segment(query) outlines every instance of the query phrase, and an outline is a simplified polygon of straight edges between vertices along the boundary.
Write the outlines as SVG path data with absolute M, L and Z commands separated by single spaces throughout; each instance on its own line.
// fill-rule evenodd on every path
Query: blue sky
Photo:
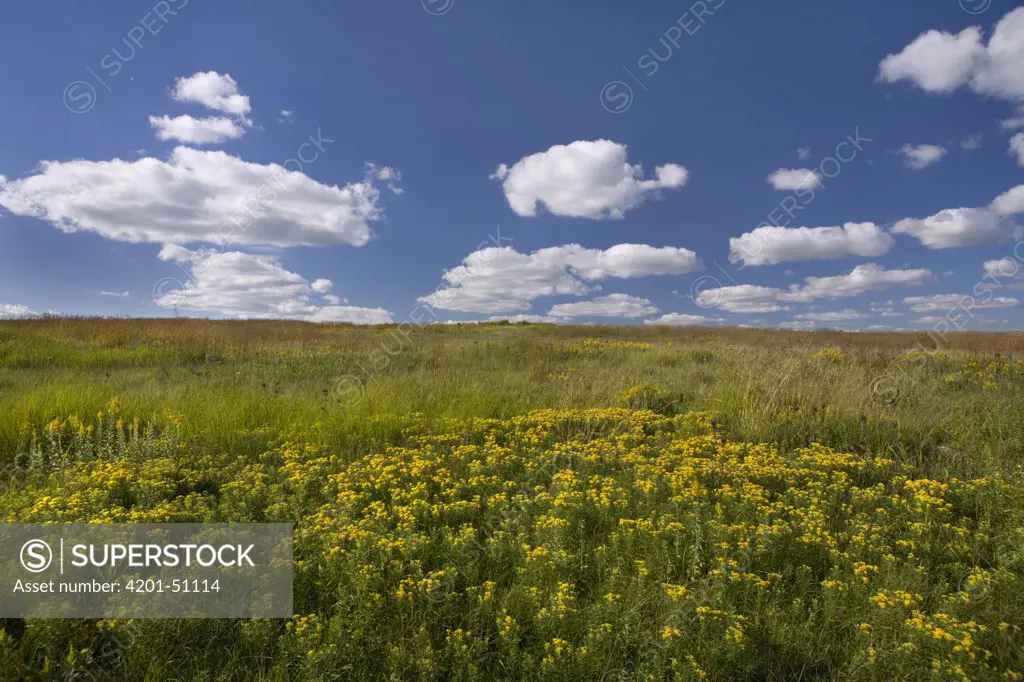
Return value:
M 0 314 L 60 313 L 153 316 L 272 317 L 363 322 L 521 318 L 574 323 L 740 324 L 795 327 L 1020 329 L 1023 281 L 1018 275 L 1024 176 L 1024 14 L 1021 3 L 989 0 L 740 3 L 735 0 L 671 3 L 416 0 L 400 3 L 305 2 L 301 8 L 258 0 L 7 4 L 0 12 L 0 84 L 10 103 L 0 113 Z

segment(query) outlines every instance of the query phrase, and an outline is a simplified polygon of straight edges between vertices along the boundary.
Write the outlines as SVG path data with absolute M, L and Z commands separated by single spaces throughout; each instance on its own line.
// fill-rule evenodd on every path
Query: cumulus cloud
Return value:
M 820 326 L 819 324 L 812 321 L 798 320 L 791 320 L 782 322 L 776 325 L 776 328 L 792 330 L 807 330 L 814 329 Z
M 18 304 L 0 304 L 0 319 L 11 319 L 29 317 L 38 317 L 39 313 L 24 305 Z
M 518 314 L 510 316 L 492 316 L 486 319 L 487 322 L 502 322 L 506 321 L 513 324 L 520 323 L 551 324 L 561 323 L 566 321 L 566 319 L 543 315 Z
M 849 274 L 825 277 L 806 277 L 803 285 L 791 285 L 786 289 L 749 285 L 738 285 L 702 290 L 694 300 L 703 307 L 715 307 L 729 312 L 742 313 L 774 312 L 787 309 L 789 303 L 810 303 L 814 301 L 854 297 L 867 292 L 886 290 L 894 287 L 917 286 L 931 279 L 932 273 L 926 269 L 886 270 L 875 263 L 856 266 Z
M 1011 156 L 1015 158 L 1018 165 L 1024 167 L 1024 132 L 1013 135 L 1010 141 L 1008 152 Z
M 318 279 L 311 283 L 298 274 L 287 270 L 271 257 L 254 255 L 241 252 L 218 252 L 211 250 L 189 251 L 174 244 L 161 249 L 159 256 L 161 260 L 178 262 L 187 275 L 185 285 L 162 293 L 155 302 L 164 308 L 220 314 L 240 318 L 286 318 L 320 322 L 347 322 L 357 324 L 384 324 L 392 322 L 391 314 L 385 309 L 334 305 L 319 301 L 332 287 L 330 280 Z
M 623 243 L 615 245 L 605 250 L 583 248 L 576 245 L 557 247 L 567 249 L 566 253 L 570 267 L 584 279 L 595 280 L 610 278 L 633 278 L 657 275 L 673 275 L 684 274 L 702 269 L 696 253 L 685 248 L 671 247 L 655 247 L 644 244 Z
M 889 251 L 893 243 L 893 237 L 872 222 L 859 223 L 847 223 L 840 227 L 791 227 L 763 226 L 735 238 L 730 238 L 730 262 L 742 261 L 747 265 L 770 265 L 785 262 L 838 258 L 854 255 L 870 257 L 880 256 Z
M 902 317 L 904 313 L 898 312 L 894 309 L 895 301 L 889 300 L 881 303 L 874 303 L 870 304 L 869 309 L 872 315 L 884 317 Z
M 221 151 L 195 149 L 181 146 L 174 149 L 169 161 L 146 157 L 131 161 L 116 159 L 109 161 L 43 161 L 39 173 L 16 181 L 0 176 L 0 205 L 14 214 L 39 218 L 67 232 L 88 231 L 118 241 L 186 244 L 200 242 L 277 246 L 364 245 L 372 236 L 371 224 L 383 217 L 374 177 L 340 187 L 322 184 L 301 172 L 273 164 L 250 163 Z
M 173 140 L 188 144 L 214 144 L 242 137 L 246 131 L 244 124 L 227 117 L 210 117 L 198 119 L 188 115 L 178 116 L 174 118 L 165 115 L 160 117 L 154 116 L 149 116 L 149 123 L 156 133 L 157 138 L 164 141 Z
M 959 143 L 963 149 L 971 151 L 980 148 L 983 135 L 980 132 L 969 136 Z
M 351 306 L 327 305 L 317 307 L 312 313 L 303 319 L 311 322 L 322 323 L 346 323 L 362 325 L 392 324 L 393 320 L 390 312 L 383 308 L 370 308 Z
M 389 166 L 380 166 L 371 162 L 365 163 L 367 177 L 384 182 L 389 190 L 395 194 L 400 195 L 404 193 L 404 189 L 399 186 L 402 178 L 399 171 Z
M 822 181 L 822 177 L 818 172 L 807 169 L 797 169 L 779 168 L 769 175 L 766 179 L 776 190 L 788 191 L 805 188 L 809 189 L 813 189 L 821 186 Z
M 972 26 L 955 35 L 944 31 L 930 30 L 920 35 L 900 52 L 888 55 L 879 65 L 879 80 L 889 82 L 908 81 L 930 93 L 950 93 L 965 86 L 977 93 L 1014 101 L 1024 98 L 1024 8 L 1018 8 L 1003 16 L 996 25 L 986 45 L 981 27 Z
M 783 309 L 779 302 L 779 297 L 783 292 L 779 289 L 754 285 L 736 285 L 703 290 L 694 299 L 697 305 L 706 308 L 714 307 L 733 313 L 764 313 L 777 312 Z
M 892 231 L 897 234 L 907 234 L 916 238 L 929 248 L 938 249 L 982 244 L 1007 239 L 1013 235 L 1014 224 L 988 208 L 956 208 L 943 210 L 936 214 L 923 219 L 903 219 L 894 224 Z
M 1014 277 L 1019 271 L 1019 264 L 1014 258 L 1005 257 L 1005 258 L 989 260 L 983 263 L 983 276 L 994 277 Z
M 835 322 L 864 319 L 870 316 L 852 309 L 845 309 L 838 311 L 805 313 L 793 315 L 795 319 L 822 323 Z
M 688 172 L 682 165 L 668 164 L 656 167 L 654 178 L 645 179 L 641 165 L 628 163 L 626 146 L 609 140 L 601 139 L 593 141 L 576 141 L 566 145 L 558 145 L 523 158 L 511 166 L 502 163 L 490 177 L 503 183 L 505 196 L 514 212 L 521 216 L 532 217 L 538 215 L 538 204 L 555 216 L 619 219 L 659 190 L 683 187 L 688 179 Z
M 806 277 L 803 286 L 791 286 L 785 295 L 784 300 L 798 302 L 810 302 L 815 300 L 854 297 L 867 292 L 885 290 L 896 287 L 909 287 L 918 286 L 933 278 L 932 273 L 926 269 L 911 269 L 887 270 L 876 264 L 865 264 L 853 268 L 849 274 L 825 277 Z
M 218 112 L 233 115 L 198 118 L 188 115 L 183 115 L 172 118 L 168 116 L 150 116 L 148 120 L 158 139 L 165 141 L 172 140 L 192 145 L 215 144 L 242 137 L 253 124 L 247 117 L 251 110 L 249 98 L 240 92 L 236 81 L 228 75 L 223 75 L 211 71 L 197 73 L 187 77 L 178 78 L 169 94 L 173 100 L 184 103 L 196 103 Z
M 596 298 L 592 300 L 558 304 L 552 307 L 547 315 L 558 318 L 587 317 L 611 317 L 632 318 L 645 316 L 659 313 L 659 309 L 651 304 L 650 300 L 619 293 Z
M 125 298 L 130 295 L 130 291 L 125 291 L 119 292 L 103 291 L 99 291 L 100 295 L 111 297 L 120 297 Z
M 907 79 L 924 90 L 936 93 L 949 93 L 968 83 L 981 58 L 983 52 L 981 28 L 975 26 L 967 28 L 955 35 L 943 31 L 929 30 L 919 36 L 899 53 L 887 55 L 879 64 L 879 80 L 892 83 Z
M 913 312 L 950 311 L 960 306 L 964 301 L 969 302 L 968 309 L 992 308 L 1010 308 L 1019 306 L 1019 299 L 1007 297 L 992 297 L 986 300 L 981 300 L 968 295 L 958 294 L 938 294 L 930 296 L 907 297 L 903 299 L 903 303 L 909 306 Z
M 190 76 L 178 78 L 170 94 L 175 101 L 186 103 L 196 103 L 213 110 L 241 117 L 248 115 L 251 110 L 249 97 L 241 94 L 237 83 L 230 75 L 210 71 L 206 72 L 198 72 Z
M 1004 120 L 1001 123 L 1002 129 L 1009 131 L 1024 128 L 1024 104 L 1018 104 L 1016 107 L 1015 116 Z
M 928 144 L 915 145 L 905 144 L 901 147 L 900 152 L 904 157 L 904 164 L 909 167 L 915 170 L 920 170 L 930 165 L 939 161 L 947 152 L 946 148 L 938 145 Z
M 700 269 L 700 263 L 695 253 L 684 248 L 668 247 L 659 248 L 641 244 L 620 244 L 605 250 L 585 248 L 578 243 L 541 249 L 529 254 L 522 254 L 509 247 L 490 247 L 478 250 L 467 256 L 460 265 L 444 273 L 442 286 L 435 292 L 418 300 L 434 307 L 465 312 L 492 313 L 526 311 L 537 298 L 559 295 L 584 296 L 596 290 L 592 282 L 612 278 L 624 279 L 656 275 L 672 275 L 685 274 Z
M 987 207 L 946 209 L 926 218 L 920 219 L 906 218 L 895 223 L 890 231 L 896 234 L 906 234 L 916 238 L 929 248 L 939 249 L 975 245 L 1000 241 L 1014 237 L 1020 231 L 1011 216 L 1024 212 L 1024 185 L 1019 185 L 1000 195 Z
M 644 321 L 644 325 L 661 326 L 674 326 L 678 327 L 702 325 L 707 325 L 723 321 L 724 318 L 718 317 L 712 318 L 699 315 L 673 313 L 669 313 L 661 316 L 661 317 Z
M 1024 274 L 1017 259 L 1008 257 L 984 261 L 983 266 L 982 282 L 975 285 L 974 291 L 994 291 L 1004 287 L 1015 290 L 1024 290 Z
M 1000 195 L 991 203 L 990 208 L 998 214 L 1004 216 L 1010 216 L 1024 213 L 1024 185 L 1018 185 Z

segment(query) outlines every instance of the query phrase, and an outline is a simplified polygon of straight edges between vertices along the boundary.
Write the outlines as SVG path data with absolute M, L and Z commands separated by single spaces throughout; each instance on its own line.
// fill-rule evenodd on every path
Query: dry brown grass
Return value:
M 120 318 L 52 316 L 37 319 L 0 321 L 0 333 L 64 339 L 94 339 L 117 340 L 129 345 L 158 339 L 178 345 L 258 345 L 289 341 L 360 342 L 373 341 L 403 329 L 416 336 L 438 337 L 475 330 L 479 333 L 492 335 L 510 327 L 528 327 L 536 338 L 573 339 L 590 337 L 669 341 L 685 345 L 723 345 L 857 349 L 891 351 L 914 350 L 946 350 L 1024 356 L 1024 332 L 954 332 L 940 336 L 927 332 L 848 332 L 832 330 L 801 331 L 728 327 L 597 326 L 484 324 L 478 325 L 387 325 L 362 327 L 344 324 L 319 324 L 290 320 L 214 320 L 195 318 Z

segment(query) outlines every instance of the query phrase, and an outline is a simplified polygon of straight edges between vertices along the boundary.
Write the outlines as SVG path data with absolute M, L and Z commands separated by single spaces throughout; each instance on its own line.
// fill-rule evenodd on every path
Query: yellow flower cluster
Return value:
M 954 373 L 945 377 L 945 383 L 955 387 L 979 387 L 983 389 L 994 391 L 1002 391 L 1010 389 L 1020 390 L 1024 377 L 1024 360 L 1011 360 L 998 356 L 986 358 L 973 358 L 965 360 Z
M 598 338 L 586 338 L 579 342 L 561 346 L 561 350 L 571 353 L 594 353 L 612 350 L 649 350 L 655 347 L 653 344 L 648 342 L 625 340 L 613 340 Z
M 399 438 L 352 461 L 324 447 L 286 440 L 257 458 L 189 454 L 80 462 L 6 493 L 0 501 L 9 522 L 282 521 L 296 523 L 295 600 L 303 612 L 273 637 L 304 677 L 326 677 L 357 660 L 361 673 L 374 677 L 450 679 L 459 671 L 499 671 L 512 678 L 597 679 L 623 651 L 640 652 L 627 661 L 639 678 L 693 680 L 712 670 L 724 679 L 753 669 L 771 647 L 787 645 L 780 676 L 818 665 L 823 652 L 794 645 L 791 635 L 811 627 L 839 653 L 829 664 L 833 678 L 864 669 L 879 680 L 891 669 L 912 680 L 940 673 L 983 679 L 1011 672 L 1023 662 L 1019 627 L 1020 559 L 1009 538 L 1018 537 L 1024 487 L 1010 479 L 921 478 L 885 456 L 837 452 L 818 443 L 786 453 L 768 444 L 729 442 L 713 431 L 712 414 L 662 414 L 649 410 L 611 408 L 591 410 L 540 410 L 508 419 L 474 419 L 430 425 L 421 415 L 409 415 Z
M 835 348 L 828 347 L 820 350 L 813 355 L 813 359 L 830 362 L 837 363 L 846 360 L 847 356 L 843 351 Z

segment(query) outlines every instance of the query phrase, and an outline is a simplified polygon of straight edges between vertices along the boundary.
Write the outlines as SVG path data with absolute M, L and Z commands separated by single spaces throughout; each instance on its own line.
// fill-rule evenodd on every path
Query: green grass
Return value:
M 420 412 L 432 418 L 508 417 L 538 408 L 614 406 L 616 395 L 636 385 L 653 384 L 669 392 L 682 410 L 709 410 L 720 414 L 730 438 L 793 447 L 818 440 L 843 450 L 892 451 L 899 459 L 929 462 L 942 445 L 967 454 L 970 465 L 1008 473 L 1021 462 L 1024 445 L 1024 401 L 1014 400 L 1015 383 L 990 391 L 979 384 L 951 385 L 944 381 L 972 351 L 950 350 L 945 359 L 899 360 L 900 354 L 933 343 L 927 336 L 785 333 L 772 337 L 753 330 L 706 331 L 629 328 L 570 329 L 498 325 L 419 329 L 403 337 L 392 328 L 319 327 L 289 323 L 219 323 L 186 321 L 151 324 L 63 320 L 0 324 L 0 463 L 24 446 L 24 429 L 39 428 L 55 417 L 94 415 L 116 396 L 127 413 L 160 421 L 167 412 L 183 416 L 187 437 L 200 439 L 208 446 L 256 456 L 279 433 L 313 434 L 321 443 L 358 454 L 377 442 L 367 426 L 369 416 Z M 951 345 L 996 347 L 1008 358 L 1024 351 L 1021 335 L 989 335 L 955 337 Z M 651 349 L 610 348 L 574 351 L 585 336 L 651 342 Z M 839 361 L 813 357 L 820 348 L 846 348 Z M 261 427 L 269 438 L 252 435 Z

